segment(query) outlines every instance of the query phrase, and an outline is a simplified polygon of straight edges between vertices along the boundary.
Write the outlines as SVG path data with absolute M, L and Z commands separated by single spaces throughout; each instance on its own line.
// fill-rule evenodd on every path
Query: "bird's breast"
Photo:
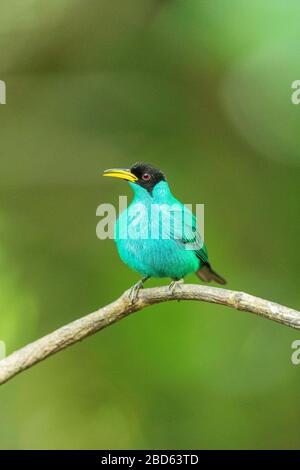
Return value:
M 171 233 L 171 225 L 165 208 L 152 207 L 148 204 L 137 203 L 128 207 L 120 216 L 116 225 L 116 232 L 115 237 L 117 246 L 121 259 L 133 269 L 144 275 L 156 277 L 171 277 L 175 278 L 183 277 L 188 273 L 198 270 L 199 262 L 193 252 L 185 250 L 183 244 L 178 240 L 174 240 Z

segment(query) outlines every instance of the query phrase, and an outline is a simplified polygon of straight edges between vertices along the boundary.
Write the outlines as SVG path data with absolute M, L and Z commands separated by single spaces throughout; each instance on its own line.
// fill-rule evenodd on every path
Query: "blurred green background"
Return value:
M 6 342 L 7 353 L 115 299 L 139 277 L 120 262 L 113 241 L 96 239 L 96 207 L 103 202 L 117 203 L 119 194 L 132 196 L 128 184 L 99 177 L 103 168 L 128 166 L 141 159 L 164 169 L 175 195 L 185 203 L 205 203 L 205 238 L 214 268 L 228 279 L 228 288 L 246 291 L 299 309 L 299 247 L 300 107 L 291 103 L 291 83 L 300 77 L 299 41 L 300 4 L 298 0 L 88 0 L 2 0 L 0 10 L 0 79 L 7 83 L 7 104 L 0 106 L 1 137 L 0 184 L 0 339 Z M 291 341 L 300 338 L 300 333 L 252 315 L 208 304 L 181 302 L 154 306 L 128 318 L 18 376 L 0 389 L 0 445 L 1 449 L 187 448 L 299 448 L 300 368 L 291 364 Z M 195 276 L 189 276 L 188 282 L 199 282 Z M 149 285 L 168 282 L 152 280 Z

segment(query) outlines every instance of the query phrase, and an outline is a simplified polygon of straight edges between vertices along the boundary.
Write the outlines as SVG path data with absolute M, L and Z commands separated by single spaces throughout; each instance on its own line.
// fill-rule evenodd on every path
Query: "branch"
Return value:
M 131 303 L 127 291 L 117 300 L 93 313 L 85 316 L 66 325 L 13 353 L 4 359 L 0 361 L 0 384 L 5 383 L 16 375 L 54 354 L 110 325 L 132 313 L 154 304 L 174 300 L 195 300 L 224 305 L 235 309 L 252 313 L 296 329 L 300 329 L 300 312 L 260 298 L 241 292 L 200 285 L 179 285 L 173 293 L 166 287 L 160 287 L 141 290 L 135 304 Z

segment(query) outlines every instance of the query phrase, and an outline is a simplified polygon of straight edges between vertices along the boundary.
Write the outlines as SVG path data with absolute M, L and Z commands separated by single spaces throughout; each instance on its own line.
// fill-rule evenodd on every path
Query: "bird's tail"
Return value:
M 212 269 L 209 263 L 205 263 L 196 273 L 199 278 L 206 282 L 214 281 L 222 285 L 226 284 L 226 280 L 214 271 Z

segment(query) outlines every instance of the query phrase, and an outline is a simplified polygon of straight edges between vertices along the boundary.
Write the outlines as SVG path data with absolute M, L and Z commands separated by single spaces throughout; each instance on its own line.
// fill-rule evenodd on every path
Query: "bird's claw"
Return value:
M 171 293 L 174 294 L 177 288 L 181 286 L 184 282 L 184 279 L 178 279 L 180 280 L 175 280 L 170 283 L 168 287 Z
M 138 295 L 139 292 L 142 287 L 143 289 L 143 281 L 141 280 L 138 282 L 129 289 L 129 291 L 128 295 L 131 302 L 131 303 L 135 303 L 137 299 Z

